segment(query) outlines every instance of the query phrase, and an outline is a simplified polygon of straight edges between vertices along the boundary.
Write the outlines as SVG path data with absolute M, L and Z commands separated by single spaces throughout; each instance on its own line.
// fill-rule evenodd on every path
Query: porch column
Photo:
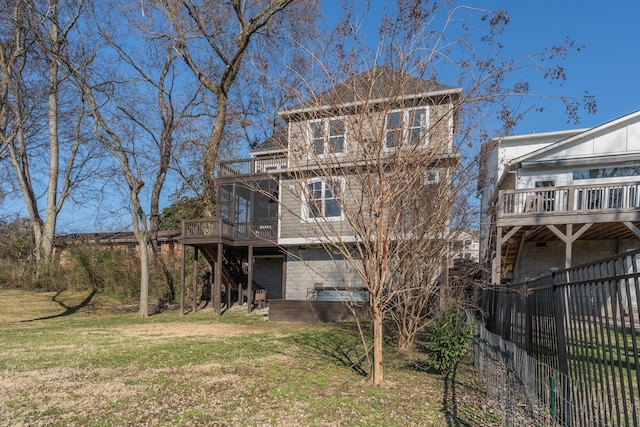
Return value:
M 197 246 L 194 246 L 194 252 L 193 275 L 193 312 L 195 313 L 197 310 L 197 289 L 198 269 L 198 265 L 199 251 Z
M 219 316 L 221 313 L 221 286 L 222 276 L 223 254 L 223 243 L 218 243 L 216 264 L 214 286 L 214 298 L 213 302 L 215 311 Z
M 552 225 L 547 225 L 548 228 L 559 238 L 565 243 L 565 264 L 564 268 L 566 269 L 572 267 L 572 246 L 573 242 L 581 237 L 594 223 L 587 223 L 582 226 L 577 232 L 573 233 L 573 224 L 567 224 L 566 229 L 566 234 L 562 233 L 556 226 Z
M 181 244 L 181 277 L 180 300 L 180 314 L 183 315 L 185 314 L 185 294 L 186 296 L 185 287 L 185 269 L 186 265 L 185 254 L 185 245 Z
M 495 256 L 492 262 L 492 283 L 499 285 L 501 281 L 501 259 L 502 237 L 502 227 L 497 227 L 496 232 L 496 243 Z
M 496 242 L 495 257 L 492 262 L 491 267 L 492 273 L 492 283 L 499 285 L 501 284 L 502 274 L 502 247 L 504 243 L 509 241 L 523 226 L 515 226 L 510 229 L 507 233 L 503 235 L 503 227 L 499 226 L 496 229 Z
M 572 263 L 572 256 L 573 234 L 573 224 L 567 224 L 566 233 L 567 240 L 565 242 L 565 269 L 571 268 Z
M 247 293 L 247 297 L 248 313 L 252 312 L 253 298 L 252 293 L 253 271 L 253 247 L 251 244 L 248 248 L 248 276 Z

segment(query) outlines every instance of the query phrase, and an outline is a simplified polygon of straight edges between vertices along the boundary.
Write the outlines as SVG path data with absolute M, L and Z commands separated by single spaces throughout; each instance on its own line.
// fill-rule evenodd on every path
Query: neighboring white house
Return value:
M 552 270 L 581 264 L 640 247 L 640 111 L 590 129 L 513 136 L 492 140 L 483 145 L 478 194 L 481 198 L 481 213 L 480 260 L 491 267 L 493 283 L 519 282 L 548 273 Z
M 480 245 L 478 232 L 474 230 L 452 230 L 452 236 L 454 240 L 451 250 L 450 259 L 452 263 L 468 262 L 477 263 L 479 262 L 479 251 Z

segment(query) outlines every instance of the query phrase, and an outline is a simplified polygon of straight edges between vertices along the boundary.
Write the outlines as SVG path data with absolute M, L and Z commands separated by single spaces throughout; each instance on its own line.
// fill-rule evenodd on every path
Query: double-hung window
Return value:
M 392 111 L 387 113 L 386 118 L 386 148 L 391 149 L 407 145 L 427 144 L 428 115 L 428 111 L 426 107 L 416 109 Z
M 340 197 L 342 181 L 338 179 L 329 179 L 325 180 L 315 179 L 307 182 L 307 207 L 306 218 L 320 218 L 339 219 L 342 215 L 342 210 L 340 206 Z
M 341 120 L 335 119 L 324 119 L 326 120 L 315 121 L 310 123 L 310 133 L 314 155 L 324 156 L 330 153 L 341 154 L 345 152 L 345 145 L 346 129 L 344 124 Z

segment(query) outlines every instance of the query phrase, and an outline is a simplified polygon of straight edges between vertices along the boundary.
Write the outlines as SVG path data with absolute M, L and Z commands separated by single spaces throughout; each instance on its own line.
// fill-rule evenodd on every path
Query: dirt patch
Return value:
M 167 323 L 147 324 L 130 326 L 118 328 L 119 331 L 128 336 L 145 337 L 156 337 L 160 336 L 167 337 L 210 336 L 215 337 L 226 337 L 250 334 L 258 332 L 253 327 L 241 325 L 225 324 L 202 324 L 178 322 L 171 322 Z

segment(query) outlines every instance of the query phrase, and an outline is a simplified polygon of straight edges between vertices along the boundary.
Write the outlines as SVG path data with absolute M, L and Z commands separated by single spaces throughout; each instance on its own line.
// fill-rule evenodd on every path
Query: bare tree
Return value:
M 285 39 L 300 39 L 302 34 L 315 27 L 317 0 L 253 0 L 249 1 L 187 0 L 154 3 L 163 14 L 172 30 L 176 51 L 201 83 L 215 98 L 215 121 L 209 135 L 202 164 L 204 197 L 209 202 L 215 200 L 214 169 L 227 128 L 227 123 L 235 100 L 242 99 L 243 95 L 233 91 L 233 86 L 246 64 L 246 58 L 254 48 L 257 52 L 264 46 L 265 51 Z M 249 64 L 262 75 L 260 67 L 268 67 L 267 62 Z
M 510 131 L 522 114 L 511 101 L 512 97 L 535 96 L 517 75 L 522 67 L 539 68 L 539 59 L 561 58 L 576 45 L 570 42 L 529 56 L 524 60 L 502 60 L 500 35 L 509 18 L 504 12 L 455 7 L 448 3 L 399 2 L 394 13 L 384 17 L 380 32 L 382 39 L 377 51 L 369 54 L 355 37 L 348 43 L 341 39 L 332 64 L 325 59 L 317 65 L 322 82 L 334 83 L 339 76 L 346 76 L 342 82 L 325 91 L 316 89 L 326 86 L 309 83 L 309 99 L 282 113 L 289 123 L 289 174 L 282 186 L 282 234 L 293 230 L 310 244 L 320 246 L 338 263 L 346 263 L 357 277 L 346 277 L 348 285 L 363 285 L 368 290 L 372 316 L 372 381 L 377 384 L 383 381 L 382 354 L 385 318 L 390 314 L 397 323 L 400 348 L 407 348 L 437 310 L 456 295 L 447 288 L 446 272 L 453 236 L 452 225 L 465 222 L 466 199 L 462 196 L 473 180 L 474 144 L 485 135 Z M 556 97 L 567 105 L 570 116 L 575 115 L 580 107 L 594 108 L 593 99 Z M 562 67 L 547 61 L 543 74 L 562 81 L 565 77 Z M 473 44 L 467 34 L 475 19 L 487 32 Z M 354 76 L 360 64 L 385 64 Z M 347 20 L 340 25 L 347 35 L 357 27 Z M 449 85 L 437 84 L 441 73 L 448 78 Z M 459 16 L 461 27 L 453 28 Z M 515 76 L 515 84 L 506 83 Z
M 87 176 L 89 165 L 94 154 L 91 148 L 86 147 L 87 142 L 81 128 L 83 118 L 80 98 L 69 84 L 68 77 L 60 67 L 62 63 L 73 62 L 76 49 L 78 23 L 83 10 L 83 1 L 56 1 L 43 4 L 30 0 L 7 1 L 0 9 L 1 43 L 0 64 L 1 69 L 0 92 L 0 151 L 6 152 L 12 164 L 13 176 L 21 192 L 34 234 L 37 260 L 43 260 L 46 267 L 51 259 L 58 216 L 72 189 Z M 45 195 L 44 212 L 37 206 L 41 194 Z M 39 135 L 47 135 L 46 141 Z
M 192 129 L 204 126 L 208 116 L 200 85 L 182 77 L 174 46 L 169 39 L 151 32 L 143 15 L 136 17 L 122 4 L 122 9 L 108 10 L 108 3 L 93 9 L 95 27 L 98 31 L 100 41 L 99 58 L 93 63 L 94 73 L 83 73 L 68 63 L 71 72 L 86 101 L 96 137 L 111 154 L 126 185 L 133 231 L 138 243 L 141 270 L 139 317 L 148 317 L 150 263 L 154 262 L 160 211 L 160 201 L 167 176 L 181 157 L 181 149 L 193 139 Z M 126 34 L 121 30 L 123 21 L 128 23 Z M 133 38 L 137 42 L 132 46 L 126 42 Z M 151 181 L 151 186 L 144 188 Z

